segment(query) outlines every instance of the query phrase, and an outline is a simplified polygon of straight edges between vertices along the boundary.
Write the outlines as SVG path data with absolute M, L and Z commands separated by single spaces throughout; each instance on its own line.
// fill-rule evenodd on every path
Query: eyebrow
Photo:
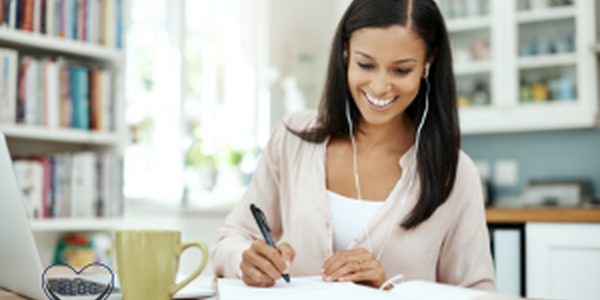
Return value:
M 412 58 L 406 58 L 408 59 L 403 59 L 395 61 L 394 64 L 404 63 L 407 62 L 416 62 L 418 61 Z M 366 58 L 374 60 L 372 57 L 365 53 L 359 51 L 355 51 L 356 54 L 359 54 L 366 57 Z

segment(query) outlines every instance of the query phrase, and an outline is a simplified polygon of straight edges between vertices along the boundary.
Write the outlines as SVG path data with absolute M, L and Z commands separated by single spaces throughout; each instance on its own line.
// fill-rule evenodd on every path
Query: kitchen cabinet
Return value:
M 594 47 L 596 43 L 596 2 L 592 0 L 563 1 L 487 0 L 436 0 L 446 20 L 452 45 L 462 134 L 471 134 L 593 127 L 598 121 L 597 56 Z
M 526 294 L 527 298 L 552 299 L 600 299 L 600 246 L 600 223 L 546 223 L 530 222 L 525 225 L 526 247 Z

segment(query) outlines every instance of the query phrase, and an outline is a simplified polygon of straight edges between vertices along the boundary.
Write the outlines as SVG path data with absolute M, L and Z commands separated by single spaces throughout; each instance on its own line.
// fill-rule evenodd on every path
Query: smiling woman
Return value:
M 271 286 L 282 274 L 299 275 L 321 275 L 325 281 L 351 281 L 384 289 L 389 279 L 402 275 L 406 280 L 419 279 L 487 290 L 495 290 L 479 175 L 473 162 L 460 149 L 455 87 L 449 42 L 443 18 L 433 0 L 354 0 L 341 19 L 333 40 L 325 89 L 318 112 L 302 112 L 286 117 L 274 131 L 247 192 L 217 234 L 217 242 L 211 253 L 217 276 L 239 276 L 250 286 Z M 248 212 L 251 203 L 263 208 L 273 239 L 281 243 L 275 248 L 268 246 L 262 239 Z

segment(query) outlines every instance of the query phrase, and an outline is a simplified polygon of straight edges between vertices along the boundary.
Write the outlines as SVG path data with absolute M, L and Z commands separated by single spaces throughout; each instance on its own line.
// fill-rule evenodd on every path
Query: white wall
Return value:
M 269 26 L 269 37 L 270 65 L 279 71 L 281 80 L 286 76 L 294 74 L 302 79 L 302 90 L 306 99 L 307 108 L 317 108 L 319 103 L 325 81 L 325 77 L 331 44 L 338 19 L 338 2 L 343 2 L 348 0 L 269 0 Z M 279 85 L 275 84 L 271 86 L 271 123 L 272 127 L 285 113 L 283 90 Z M 298 53 L 309 53 L 314 59 L 311 63 L 303 64 L 297 64 Z

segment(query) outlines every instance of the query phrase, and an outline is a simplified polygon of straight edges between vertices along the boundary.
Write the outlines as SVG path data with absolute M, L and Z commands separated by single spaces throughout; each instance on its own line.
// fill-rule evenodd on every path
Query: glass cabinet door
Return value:
M 466 109 L 473 107 L 486 107 L 492 104 L 492 73 L 491 62 L 493 55 L 492 50 L 490 6 L 490 0 L 437 0 L 438 5 L 445 19 L 450 37 L 454 64 L 454 71 L 457 83 L 457 100 L 459 108 Z

